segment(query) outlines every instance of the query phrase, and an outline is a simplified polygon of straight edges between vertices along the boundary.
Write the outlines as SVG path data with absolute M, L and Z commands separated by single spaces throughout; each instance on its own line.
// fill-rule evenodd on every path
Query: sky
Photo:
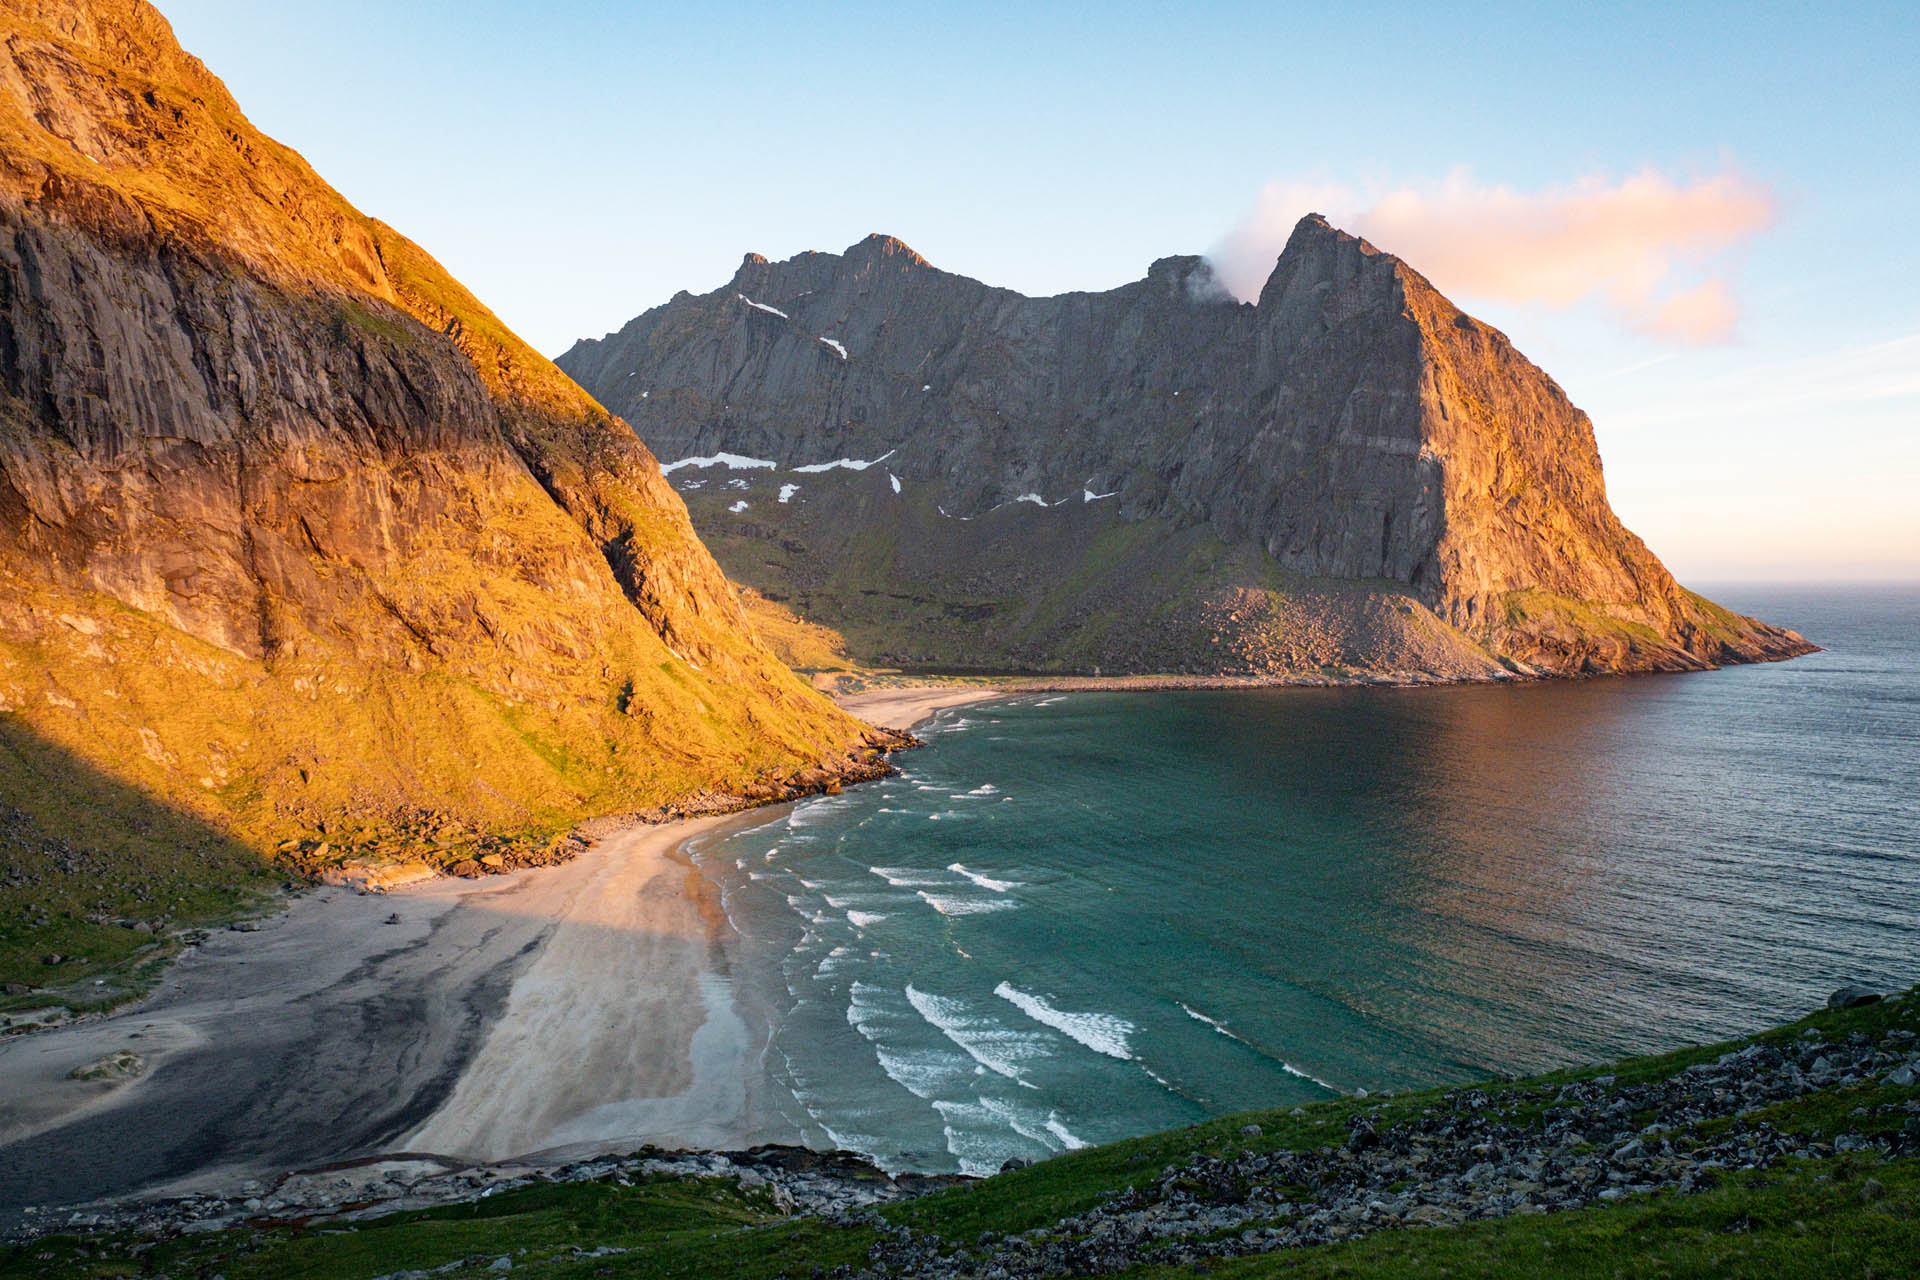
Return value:
M 1466 309 L 1502 329 L 1593 417 L 1615 509 L 1684 580 L 1920 579 L 1920 4 L 1823 4 L 959 4 L 529 3 L 499 0 L 263 5 L 256 0 L 160 0 L 183 43 L 223 78 L 256 125 L 299 151 L 355 204 L 420 242 L 530 343 L 552 356 L 671 297 L 721 286 L 746 252 L 837 251 L 876 231 L 897 235 L 938 266 L 1031 294 L 1118 287 L 1169 253 L 1209 253 L 1236 291 L 1254 294 L 1295 219 L 1316 210 L 1409 260 Z

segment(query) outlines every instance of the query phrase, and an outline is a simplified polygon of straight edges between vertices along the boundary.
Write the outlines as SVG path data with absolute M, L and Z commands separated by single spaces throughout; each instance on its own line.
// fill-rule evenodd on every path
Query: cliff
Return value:
M 1029 298 L 935 269 L 897 240 L 875 235 L 838 255 L 810 253 L 777 264 L 749 254 L 729 284 L 701 297 L 683 293 L 600 341 L 580 341 L 558 364 L 627 420 L 664 459 L 723 566 L 756 589 L 845 634 L 855 655 L 877 661 L 1045 670 L 1166 671 L 1286 676 L 1332 671 L 1438 679 L 1689 669 L 1807 652 L 1800 637 L 1733 614 L 1684 590 L 1609 508 L 1591 422 L 1501 334 L 1456 309 L 1410 266 L 1314 216 L 1301 220 L 1256 304 L 1232 301 L 1199 257 L 1160 259 L 1142 280 L 1108 292 Z M 817 469 L 839 458 L 876 465 Z
M 874 771 L 874 751 L 896 739 L 855 722 L 795 679 L 752 637 L 733 589 L 695 536 L 684 507 L 634 433 L 515 337 L 417 245 L 350 206 L 295 153 L 253 129 L 218 79 L 178 47 L 164 18 L 140 0 L 4 0 L 0 88 L 0 658 L 1 802 L 30 813 L 49 784 L 44 747 L 251 845 L 337 857 L 361 847 L 471 865 L 501 834 L 544 836 L 585 815 L 667 804 L 710 789 L 763 797 Z

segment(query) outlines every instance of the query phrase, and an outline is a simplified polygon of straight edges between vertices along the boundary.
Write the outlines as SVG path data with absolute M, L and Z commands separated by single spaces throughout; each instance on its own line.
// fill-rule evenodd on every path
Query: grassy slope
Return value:
M 693 476 L 684 497 L 703 537 L 725 569 L 810 626 L 832 630 L 855 665 L 1113 675 L 1165 672 L 1292 676 L 1379 670 L 1429 672 L 1454 678 L 1485 678 L 1499 670 L 1490 654 L 1415 601 L 1401 584 L 1307 579 L 1287 572 L 1257 547 L 1229 547 L 1203 528 L 1176 529 L 1164 521 L 1118 521 L 1103 507 L 1042 513 L 1019 505 L 963 523 L 941 517 L 929 498 L 891 496 L 872 475 L 806 475 L 801 497 L 789 505 L 768 499 L 786 476 L 714 471 Z M 751 504 L 743 514 L 729 510 L 742 497 Z
M 135 1251 L 129 1239 L 54 1237 L 0 1252 L 0 1278 L 155 1274 L 345 1279 L 469 1260 L 449 1274 L 482 1275 L 498 1256 L 512 1255 L 516 1276 L 800 1276 L 864 1262 L 872 1232 L 777 1216 L 761 1195 L 720 1183 L 652 1180 L 629 1187 L 595 1183 L 529 1189 L 466 1205 L 390 1217 L 355 1229 L 258 1228 L 162 1242 Z M 1686 1196 L 1662 1193 L 1589 1209 L 1440 1228 L 1388 1231 L 1353 1242 L 1217 1263 L 1209 1273 L 1236 1276 L 1888 1276 L 1909 1274 L 1920 1251 L 1920 1161 L 1856 1153 L 1731 1176 L 1712 1191 Z M 1365 1108 L 1382 1124 L 1436 1104 L 1445 1089 L 1385 1101 L 1339 1100 L 1290 1111 L 1254 1113 L 1077 1153 L 885 1210 L 887 1217 L 961 1246 L 988 1230 L 1006 1234 L 1050 1224 L 1204 1152 L 1223 1156 L 1247 1149 L 1309 1148 L 1342 1140 L 1345 1116 Z M 1783 1128 L 1826 1136 L 1895 1121 L 1851 1114 L 1858 1105 L 1920 1101 L 1920 1088 L 1870 1084 L 1812 1095 L 1770 1109 L 1765 1118 Z M 1721 1054 L 1741 1041 L 1487 1086 L 1496 1097 L 1523 1109 L 1542 1105 L 1533 1087 L 1612 1073 L 1618 1086 L 1659 1079 Z M 1780 1043 L 1811 1027 L 1830 1039 L 1920 1027 L 1920 994 L 1893 1003 L 1813 1016 L 1753 1038 Z M 574 1249 L 633 1249 L 619 1256 L 575 1258 Z M 1250 1121 L 1264 1128 L 1256 1139 L 1238 1133 Z M 1144 1268 L 1139 1275 L 1180 1274 Z
M 488 455 L 498 473 L 483 479 L 435 471 L 435 449 L 361 457 L 371 490 L 443 494 L 448 511 L 410 531 L 405 558 L 375 571 L 346 555 L 306 555 L 326 618 L 306 635 L 300 600 L 269 600 L 298 640 L 267 663 L 216 648 L 122 601 L 49 579 L 41 559 L 0 546 L 0 983 L 72 984 L 148 945 L 101 919 L 158 920 L 168 930 L 220 920 L 273 875 L 267 858 L 291 840 L 329 855 L 457 863 L 512 841 L 534 853 L 581 817 L 654 805 L 708 787 L 742 790 L 838 755 L 862 730 L 757 647 L 673 494 L 629 430 L 518 338 L 420 248 L 352 207 L 293 151 L 256 131 L 218 81 L 176 45 L 162 17 L 133 0 L 63 0 L 22 0 L 10 16 L 33 77 L 53 105 L 50 124 L 0 94 L 0 197 L 101 247 L 105 271 L 169 242 L 221 286 L 276 299 L 266 310 L 312 343 L 356 351 L 362 364 L 416 369 L 466 356 L 493 397 L 505 441 Z M 4 401 L 4 423 L 73 467 L 34 405 Z M 373 574 L 374 594 L 326 590 Z M 52 952 L 84 958 L 55 970 L 39 962 Z

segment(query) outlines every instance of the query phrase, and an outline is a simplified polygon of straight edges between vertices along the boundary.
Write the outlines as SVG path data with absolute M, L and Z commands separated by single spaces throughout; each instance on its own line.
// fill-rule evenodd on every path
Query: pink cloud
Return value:
M 1708 344 L 1727 340 L 1733 334 L 1738 318 L 1738 308 L 1724 280 L 1716 277 L 1709 279 L 1697 287 L 1674 295 L 1662 302 L 1644 325 L 1650 332 L 1695 344 Z
M 1217 270 L 1228 287 L 1244 299 L 1256 296 L 1298 216 L 1317 207 L 1343 227 L 1402 257 L 1450 295 L 1565 308 L 1597 297 L 1634 328 L 1691 344 L 1730 340 L 1740 313 L 1721 260 L 1727 251 L 1774 223 L 1777 203 L 1766 186 L 1731 172 L 1679 183 L 1651 169 L 1616 182 L 1591 176 L 1569 187 L 1530 192 L 1477 183 L 1462 171 L 1437 184 L 1407 186 L 1364 197 L 1344 188 L 1269 184 L 1252 214 L 1231 232 L 1214 254 Z M 1705 273 L 1704 282 L 1681 290 L 1675 277 Z

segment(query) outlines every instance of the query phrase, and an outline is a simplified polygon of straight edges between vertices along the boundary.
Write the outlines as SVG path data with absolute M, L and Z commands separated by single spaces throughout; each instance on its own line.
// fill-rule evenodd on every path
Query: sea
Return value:
M 892 1170 L 975 1172 L 1239 1111 L 1549 1069 L 1724 1038 L 1799 1016 L 1847 982 L 1885 990 L 1920 982 L 1920 587 L 1794 587 L 1721 586 L 1723 603 L 1799 630 L 1825 651 L 1799 660 L 1694 674 L 1495 686 L 1025 695 L 952 709 L 918 730 L 928 746 L 897 757 L 903 774 L 730 827 L 690 847 L 741 938 L 732 981 L 752 984 L 772 1009 L 767 1055 L 782 1107 L 813 1143 L 862 1151 Z

